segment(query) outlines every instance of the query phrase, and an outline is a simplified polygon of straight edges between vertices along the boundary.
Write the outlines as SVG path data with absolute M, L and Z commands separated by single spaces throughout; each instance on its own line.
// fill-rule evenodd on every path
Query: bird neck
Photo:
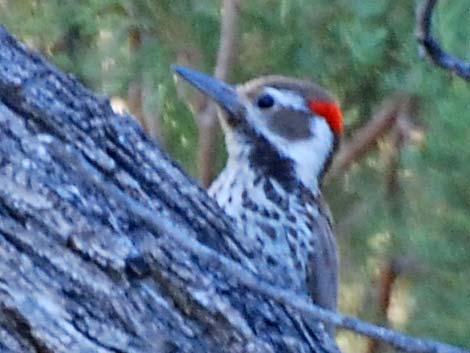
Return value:
M 292 193 L 297 189 L 306 188 L 310 190 L 315 195 L 319 193 L 320 178 L 324 174 L 322 170 L 311 170 L 307 173 L 308 165 L 301 165 L 292 158 L 274 147 L 273 143 L 262 135 L 251 136 L 248 132 L 244 131 L 244 134 L 230 133 L 225 134 L 226 143 L 228 154 L 228 161 L 225 169 L 227 174 L 234 170 L 238 171 L 245 170 L 256 176 L 255 178 L 269 178 L 278 183 L 285 192 Z M 243 172 L 240 176 L 234 174 L 233 178 L 247 178 Z M 293 148 L 291 152 L 296 152 Z
M 277 203 L 283 203 L 286 199 L 301 198 L 304 202 L 306 197 L 312 199 L 316 198 L 320 193 L 319 187 L 312 188 L 305 185 L 292 175 L 293 171 L 291 162 L 287 160 L 273 160 L 268 151 L 264 154 L 258 154 L 254 155 L 249 146 L 237 144 L 238 145 L 227 145 L 229 151 L 229 155 L 226 166 L 209 188 L 209 194 L 217 199 L 218 203 L 222 206 L 233 203 L 243 203 L 243 193 L 250 195 L 257 194 L 264 194 L 267 198 L 260 198 L 267 201 Z

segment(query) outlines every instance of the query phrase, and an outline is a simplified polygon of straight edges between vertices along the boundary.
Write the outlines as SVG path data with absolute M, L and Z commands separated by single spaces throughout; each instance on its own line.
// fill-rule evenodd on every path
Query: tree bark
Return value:
M 20 44 L 0 27 L 0 352 L 336 352 L 337 348 L 319 326 L 317 332 L 306 332 L 298 314 L 227 274 L 217 261 L 206 261 L 175 241 L 181 237 L 195 246 L 203 246 L 240 264 L 246 273 L 250 273 L 250 243 L 238 244 L 233 236 L 237 229 L 210 198 L 157 148 L 132 118 L 113 113 L 107 98 L 95 96 L 70 76 L 64 74 Z M 151 215 L 143 218 L 135 216 L 143 213 Z

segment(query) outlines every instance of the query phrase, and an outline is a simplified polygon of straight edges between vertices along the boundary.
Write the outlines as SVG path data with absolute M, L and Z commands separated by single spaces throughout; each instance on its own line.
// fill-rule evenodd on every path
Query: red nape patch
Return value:
M 317 101 L 313 100 L 309 102 L 309 107 L 312 112 L 325 118 L 330 127 L 335 134 L 340 135 L 342 134 L 344 130 L 342 113 L 339 107 L 336 103 L 327 101 Z

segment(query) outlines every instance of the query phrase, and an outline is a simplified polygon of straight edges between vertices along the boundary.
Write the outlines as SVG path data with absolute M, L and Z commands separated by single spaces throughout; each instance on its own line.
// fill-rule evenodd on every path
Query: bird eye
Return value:
M 272 107 L 274 104 L 274 100 L 272 96 L 268 94 L 265 94 L 258 98 L 257 102 L 257 106 L 262 109 L 266 109 Z

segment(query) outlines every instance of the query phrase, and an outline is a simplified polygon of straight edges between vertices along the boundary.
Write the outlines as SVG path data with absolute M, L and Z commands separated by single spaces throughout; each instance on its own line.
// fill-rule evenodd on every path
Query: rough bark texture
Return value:
M 179 245 L 167 231 L 158 232 L 132 213 L 128 206 L 133 203 L 153 213 L 155 223 L 162 222 L 170 229 L 248 267 L 251 244 L 236 244 L 232 236 L 237 230 L 208 196 L 161 152 L 130 117 L 114 114 L 106 98 L 95 96 L 70 76 L 64 74 L 16 42 L 5 30 L 0 28 L 0 352 L 335 352 L 335 344 L 321 331 L 305 332 L 298 317 L 268 298 L 247 288 L 224 272 L 216 262 L 210 264 Z M 122 197 L 128 198 L 130 202 L 122 203 Z M 95 180 L 105 184 L 98 188 Z

